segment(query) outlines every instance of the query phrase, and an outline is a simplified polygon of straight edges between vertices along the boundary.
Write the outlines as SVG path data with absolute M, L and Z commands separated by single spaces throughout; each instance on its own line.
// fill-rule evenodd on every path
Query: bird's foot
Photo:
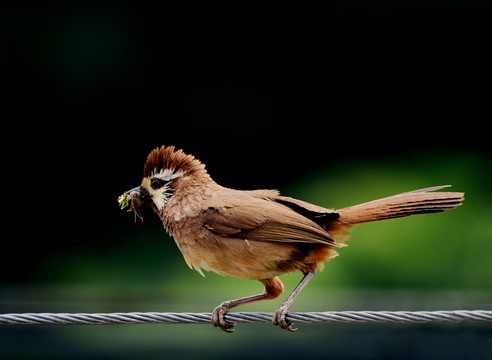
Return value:
M 279 326 L 284 329 L 288 330 L 292 332 L 296 331 L 298 329 L 292 327 L 294 324 L 290 322 L 286 319 L 286 315 L 290 309 L 291 303 L 285 302 L 280 306 L 280 308 L 276 310 L 273 316 L 272 323 Z
M 224 317 L 227 312 L 229 312 L 229 311 L 231 307 L 231 303 L 229 301 L 225 301 L 215 308 L 212 314 L 212 322 L 214 326 L 215 327 L 219 327 L 224 331 L 230 333 L 231 333 L 235 331 L 231 329 L 236 326 L 236 322 L 229 322 L 225 321 Z

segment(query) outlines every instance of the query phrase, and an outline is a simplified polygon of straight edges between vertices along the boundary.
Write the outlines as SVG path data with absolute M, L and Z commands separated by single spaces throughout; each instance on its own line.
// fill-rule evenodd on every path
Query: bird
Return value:
M 141 207 L 147 202 L 160 218 L 166 231 L 173 237 L 188 266 L 204 276 L 203 270 L 239 278 L 257 280 L 264 284 L 264 293 L 222 302 L 212 311 L 211 324 L 227 332 L 233 332 L 235 323 L 226 321 L 225 315 L 236 306 L 279 297 L 284 291 L 284 286 L 279 276 L 287 273 L 301 271 L 303 278 L 273 315 L 272 323 L 290 331 L 296 330 L 286 316 L 297 296 L 314 276 L 317 270 L 322 270 L 325 262 L 339 255 L 335 249 L 346 246 L 345 242 L 352 226 L 363 223 L 418 214 L 436 213 L 455 208 L 463 203 L 465 193 L 457 192 L 436 191 L 451 185 L 437 186 L 415 190 L 336 210 L 327 208 L 280 194 L 277 190 L 236 190 L 222 186 L 215 182 L 198 159 L 172 146 L 161 146 L 152 150 L 145 161 L 141 184 L 117 198 L 122 208 L 129 206 L 129 210 L 139 214 Z

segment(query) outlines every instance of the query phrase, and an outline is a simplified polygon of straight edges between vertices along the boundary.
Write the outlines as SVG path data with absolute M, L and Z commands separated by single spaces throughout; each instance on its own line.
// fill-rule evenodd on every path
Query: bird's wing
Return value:
M 221 236 L 260 241 L 286 242 L 319 243 L 338 247 L 342 246 L 333 239 L 329 233 L 313 220 L 292 208 L 270 198 L 258 198 L 245 195 L 236 197 L 228 197 L 205 202 L 202 211 L 203 227 Z
M 246 201 L 244 199 L 232 198 L 230 199 L 216 199 L 204 202 L 202 212 L 203 226 L 209 230 L 223 236 L 231 236 L 246 230 L 250 230 L 258 227 L 264 223 L 267 218 L 267 213 L 261 208 L 262 200 L 253 198 Z
M 273 197 L 274 202 L 275 201 L 289 207 L 296 212 L 307 217 L 313 221 L 317 223 L 323 227 L 329 222 L 339 217 L 339 213 L 334 210 L 321 207 L 307 202 L 289 197 L 281 196 L 277 196 Z

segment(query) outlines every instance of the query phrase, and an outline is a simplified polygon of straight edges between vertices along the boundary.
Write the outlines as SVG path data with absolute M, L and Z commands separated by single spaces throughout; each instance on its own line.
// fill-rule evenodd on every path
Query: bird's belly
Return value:
M 292 271 L 301 270 L 305 258 L 311 252 L 312 244 L 305 244 L 310 246 L 299 246 L 299 244 L 277 242 L 257 241 L 235 238 L 223 239 L 219 237 L 212 239 L 200 239 L 192 243 L 175 239 L 188 265 L 203 275 L 202 269 L 215 272 L 219 274 L 248 279 L 266 279 L 281 275 Z

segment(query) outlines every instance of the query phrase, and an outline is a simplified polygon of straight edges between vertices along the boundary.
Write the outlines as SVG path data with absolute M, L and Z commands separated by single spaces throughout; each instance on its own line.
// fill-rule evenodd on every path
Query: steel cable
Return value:
M 179 323 L 192 324 L 202 324 L 211 322 L 211 313 L 183 313 L 161 312 L 128 312 L 126 313 L 16 313 L 0 314 L 0 325 L 34 325 L 39 324 L 62 325 L 92 325 L 115 324 L 135 324 L 152 323 L 175 324 Z M 456 310 L 454 311 L 352 311 L 316 312 L 291 312 L 287 314 L 287 320 L 294 323 L 348 322 L 396 322 L 411 323 L 434 322 L 483 321 L 492 321 L 492 311 L 478 310 Z M 226 321 L 241 323 L 271 323 L 273 313 L 263 312 L 230 312 L 225 317 Z

